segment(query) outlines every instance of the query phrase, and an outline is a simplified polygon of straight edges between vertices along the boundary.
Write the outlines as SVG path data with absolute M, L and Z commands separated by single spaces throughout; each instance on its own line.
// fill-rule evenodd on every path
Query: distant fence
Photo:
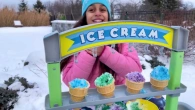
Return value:
M 194 22 L 195 22 L 195 11 L 175 11 L 169 12 L 171 11 L 163 12 L 163 13 L 159 11 L 129 11 L 125 12 L 114 12 L 111 18 L 113 19 L 111 20 L 135 20 L 146 21 L 159 23 L 169 25 L 179 25 L 183 24 L 187 25 L 188 22 L 189 26 L 191 24 Z M 71 15 L 60 14 L 66 17 L 64 18 L 67 20 L 78 20 L 80 18 L 81 14 L 75 13 Z M 54 18 L 58 19 L 57 17 Z
M 160 12 L 156 11 L 130 11 L 128 12 L 120 12 L 114 13 L 112 17 L 113 17 L 114 20 L 133 20 L 148 21 L 155 21 L 155 19 L 160 18 Z
M 179 25 L 183 24 L 188 25 L 186 24 L 192 25 L 193 22 L 195 22 L 195 11 L 176 11 L 168 12 L 152 11 L 138 11 L 134 12 L 128 12 L 122 13 L 118 12 L 117 14 L 114 14 L 114 17 L 116 17 L 116 20 L 139 20 L 144 21 L 155 22 L 168 25 Z M 118 19 L 117 17 L 118 15 Z
M 163 13 L 159 11 L 129 11 L 125 12 L 116 12 L 111 16 L 112 20 L 137 20 L 151 22 L 158 23 L 170 26 L 181 26 L 189 29 L 190 31 L 190 35 L 189 40 L 194 40 L 195 42 L 195 11 L 181 11 L 163 12 Z M 81 14 L 74 13 L 73 15 L 64 15 L 66 20 L 73 20 L 77 21 L 81 15 Z
M 181 26 L 189 29 L 190 30 L 189 41 L 190 41 L 188 45 L 188 51 L 185 52 L 185 54 L 189 56 L 192 55 L 191 52 L 192 50 L 193 52 L 194 47 L 192 47 L 195 43 L 195 11 L 182 11 L 164 12 L 162 13 L 158 11 L 136 11 L 132 12 L 128 11 L 129 12 L 115 12 L 112 16 L 112 20 L 138 20 L 142 21 L 153 22 L 162 24 L 170 26 Z M 65 16 L 66 20 L 73 20 L 77 21 L 79 18 L 80 14 L 75 13 L 72 15 L 67 15 Z M 165 54 L 168 56 L 170 56 L 169 49 L 165 48 Z M 142 49 L 137 51 L 144 51 L 143 48 L 144 45 L 139 45 L 143 47 L 140 48 Z M 153 53 L 151 54 L 154 54 L 156 52 L 153 48 Z M 194 55 L 195 57 L 195 54 L 193 54 Z

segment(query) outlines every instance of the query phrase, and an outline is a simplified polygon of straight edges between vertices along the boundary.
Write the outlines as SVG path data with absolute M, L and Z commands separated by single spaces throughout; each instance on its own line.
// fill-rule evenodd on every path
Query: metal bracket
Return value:
M 180 93 L 176 94 L 169 94 L 170 97 L 179 97 L 180 95 Z M 181 87 L 176 87 L 175 90 L 179 90 L 180 88 Z
M 59 38 L 59 34 L 56 30 L 55 32 L 53 32 L 45 36 L 44 35 L 43 43 L 44 41 L 45 54 L 46 62 L 49 63 L 59 62 L 61 61 L 60 52 L 60 47 Z
M 97 47 L 96 47 L 92 49 L 92 51 L 93 57 L 97 57 Z
M 77 60 L 78 53 L 75 53 L 74 56 L 74 62 L 77 63 L 78 63 L 78 58 Z
M 188 40 L 189 34 L 189 30 L 184 28 L 180 26 L 171 26 L 174 30 L 174 35 L 173 42 L 172 46 L 173 45 L 172 49 L 176 51 L 186 51 L 188 46 Z
M 114 55 L 115 51 L 115 44 L 112 44 L 111 47 L 111 51 Z

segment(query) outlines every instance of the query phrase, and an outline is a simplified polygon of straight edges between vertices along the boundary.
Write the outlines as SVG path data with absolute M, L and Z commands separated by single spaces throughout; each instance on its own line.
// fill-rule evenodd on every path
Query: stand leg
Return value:
M 60 69 L 60 63 L 52 63 L 47 65 L 48 67 L 47 66 L 48 70 L 48 73 L 49 93 L 50 107 L 62 106 L 62 97 L 61 88 L 61 84 Z
M 168 86 L 169 89 L 174 90 L 175 90 L 175 89 L 180 87 L 181 76 L 182 68 L 184 53 L 185 52 L 178 52 L 172 51 L 171 54 L 171 58 L 169 71 L 170 75 L 170 80 Z M 180 96 L 171 96 L 167 95 L 166 98 L 166 105 L 165 109 L 168 110 L 178 110 L 178 97 Z
M 168 95 L 166 97 L 166 105 L 165 110 L 178 110 L 178 97 L 172 97 Z

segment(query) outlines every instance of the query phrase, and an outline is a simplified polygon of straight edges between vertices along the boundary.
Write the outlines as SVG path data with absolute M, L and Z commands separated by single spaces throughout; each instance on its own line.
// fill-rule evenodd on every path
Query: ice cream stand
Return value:
M 153 23 L 149 22 L 137 21 L 112 21 L 98 24 L 94 24 L 80 27 L 72 29 L 59 33 L 56 31 L 49 34 L 44 37 L 45 56 L 47 64 L 48 74 L 49 89 L 49 93 L 45 99 L 45 106 L 46 110 L 62 110 L 82 107 L 85 106 L 95 105 L 120 101 L 137 99 L 138 98 L 142 98 L 162 95 L 166 95 L 166 110 L 194 110 L 191 106 L 186 104 L 182 102 L 178 102 L 178 99 L 181 93 L 183 93 L 186 91 L 187 87 L 181 83 L 182 65 L 183 63 L 184 53 L 187 49 L 189 32 L 188 30 L 182 27 L 178 26 L 167 26 Z M 170 79 L 168 85 L 164 90 L 158 91 L 152 88 L 150 82 L 146 82 L 144 85 L 144 89 L 148 92 L 144 93 L 134 94 L 127 93 L 125 85 L 116 86 L 114 93 L 114 97 L 109 98 L 105 98 L 98 94 L 96 89 L 89 89 L 88 94 L 82 102 L 73 102 L 70 100 L 70 96 L 69 92 L 61 92 L 61 81 L 60 64 L 61 60 L 69 56 L 74 55 L 75 63 L 79 62 L 77 59 L 78 52 L 91 48 L 95 48 L 99 46 L 106 45 L 112 45 L 113 48 L 117 43 L 141 43 L 158 45 L 164 47 L 171 49 L 171 57 L 169 71 L 170 75 Z

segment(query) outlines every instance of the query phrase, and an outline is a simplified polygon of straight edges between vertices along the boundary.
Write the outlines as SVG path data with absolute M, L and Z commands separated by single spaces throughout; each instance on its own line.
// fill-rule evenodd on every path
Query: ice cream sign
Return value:
M 86 44 L 90 42 L 95 42 L 99 40 L 99 41 L 104 40 L 104 39 L 108 41 L 109 40 L 111 40 L 115 38 L 119 40 L 120 40 L 120 37 L 144 37 L 142 38 L 147 37 L 153 39 L 158 39 L 158 34 L 159 34 L 158 30 L 149 30 L 142 28 L 142 29 L 138 31 L 139 28 L 135 28 L 131 27 L 130 29 L 124 27 L 122 28 L 117 28 L 102 30 L 97 31 L 96 33 L 93 31 L 86 33 L 85 35 L 83 34 L 80 35 L 80 41 L 78 40 L 74 40 L 76 41 L 78 41 L 82 44 L 86 43 Z M 146 31 L 150 31 L 147 34 L 149 35 L 146 35 Z M 106 39 L 105 37 L 106 35 Z
M 168 48 L 172 48 L 173 33 L 173 29 L 170 27 L 155 24 L 146 22 L 142 22 L 122 21 L 116 21 L 118 22 L 113 22 L 103 23 L 99 24 L 81 27 L 70 30 L 60 34 L 60 39 L 61 57 L 65 56 L 70 55 L 73 53 L 90 48 L 106 45 L 121 43 L 132 43 L 130 42 L 139 43 L 145 43 L 163 46 Z

